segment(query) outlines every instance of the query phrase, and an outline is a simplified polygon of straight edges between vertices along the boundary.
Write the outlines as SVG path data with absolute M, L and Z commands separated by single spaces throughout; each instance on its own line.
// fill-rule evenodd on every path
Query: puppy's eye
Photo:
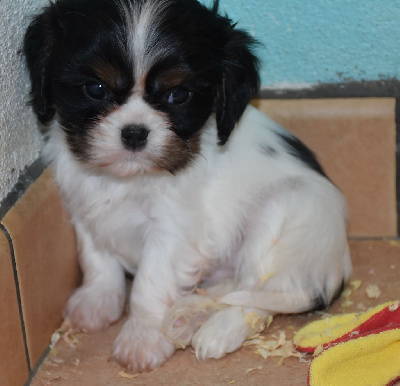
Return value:
M 94 83 L 89 83 L 85 85 L 84 86 L 84 90 L 87 95 L 91 98 L 95 100 L 101 100 L 105 98 L 106 96 L 106 86 L 100 83 L 96 83 L 92 82 Z
M 168 103 L 176 105 L 181 105 L 188 101 L 192 94 L 193 93 L 184 88 L 175 88 L 171 90 L 170 89 L 168 96 Z

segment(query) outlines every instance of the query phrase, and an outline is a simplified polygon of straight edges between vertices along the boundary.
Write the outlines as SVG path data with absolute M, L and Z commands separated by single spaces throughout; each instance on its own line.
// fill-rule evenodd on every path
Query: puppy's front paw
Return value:
M 160 329 L 142 319 L 131 317 L 125 324 L 114 344 L 114 350 L 113 357 L 122 365 L 136 371 L 145 371 L 150 370 L 160 365 L 173 355 L 175 349 L 174 345 L 170 343 Z
M 125 300 L 125 294 L 123 290 L 113 290 L 109 288 L 100 287 L 99 285 L 84 285 L 76 290 L 69 300 L 64 313 L 65 318 L 70 322 L 72 329 L 91 332 L 100 330 L 105 328 L 119 319 L 123 311 Z
M 236 307 L 229 307 L 213 314 L 200 328 L 195 334 L 192 340 L 192 345 L 195 350 L 197 359 L 206 359 L 211 358 L 218 359 L 238 349 L 249 335 L 255 332 L 249 323 L 246 322 L 245 317 L 240 308 Z

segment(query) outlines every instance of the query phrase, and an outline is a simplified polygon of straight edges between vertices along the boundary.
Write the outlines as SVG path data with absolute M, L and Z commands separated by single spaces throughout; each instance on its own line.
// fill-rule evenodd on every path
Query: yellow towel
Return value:
M 309 370 L 309 385 L 314 386 L 325 386 L 392 385 L 395 381 L 400 379 L 400 310 L 399 301 L 385 303 L 362 314 L 347 314 L 334 316 L 328 319 L 313 322 L 305 326 L 295 335 L 294 342 L 299 351 L 313 352 L 317 355 L 311 363 Z

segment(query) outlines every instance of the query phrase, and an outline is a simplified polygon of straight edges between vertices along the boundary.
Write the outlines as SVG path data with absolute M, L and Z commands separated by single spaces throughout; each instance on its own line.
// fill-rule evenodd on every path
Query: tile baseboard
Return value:
M 349 210 L 349 235 L 360 237 L 396 237 L 398 233 L 397 224 L 396 173 L 396 100 L 392 98 L 352 98 L 346 99 L 257 100 L 253 101 L 254 106 L 288 129 L 314 151 L 330 178 L 342 191 L 347 199 Z
M 12 242 L 18 279 L 22 310 L 26 334 L 27 347 L 30 360 L 30 367 L 34 368 L 49 344 L 51 336 L 59 326 L 62 321 L 62 311 L 66 301 L 73 290 L 79 283 L 80 277 L 76 254 L 75 233 L 62 206 L 61 200 L 50 169 L 46 169 L 34 183 L 27 189 L 25 193 L 5 215 L 1 223 L 7 231 Z

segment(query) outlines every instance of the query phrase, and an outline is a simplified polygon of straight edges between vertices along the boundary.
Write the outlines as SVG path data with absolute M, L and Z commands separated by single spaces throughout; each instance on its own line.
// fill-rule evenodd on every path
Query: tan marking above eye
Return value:
M 99 60 L 91 66 L 91 68 L 96 77 L 102 81 L 106 84 L 113 90 L 119 90 L 127 86 L 127 77 L 122 71 L 122 70 L 108 62 L 108 61 Z
M 173 69 L 162 71 L 158 74 L 151 80 L 159 93 L 163 93 L 168 91 L 173 88 L 180 87 L 187 81 L 188 77 L 187 72 L 177 68 L 178 69 Z
M 182 84 L 186 79 L 187 78 L 186 74 L 182 72 L 183 71 L 177 69 L 173 69 L 168 71 L 164 73 L 162 73 L 162 78 L 163 84 L 167 90 L 168 89 L 173 88 L 182 85 Z

